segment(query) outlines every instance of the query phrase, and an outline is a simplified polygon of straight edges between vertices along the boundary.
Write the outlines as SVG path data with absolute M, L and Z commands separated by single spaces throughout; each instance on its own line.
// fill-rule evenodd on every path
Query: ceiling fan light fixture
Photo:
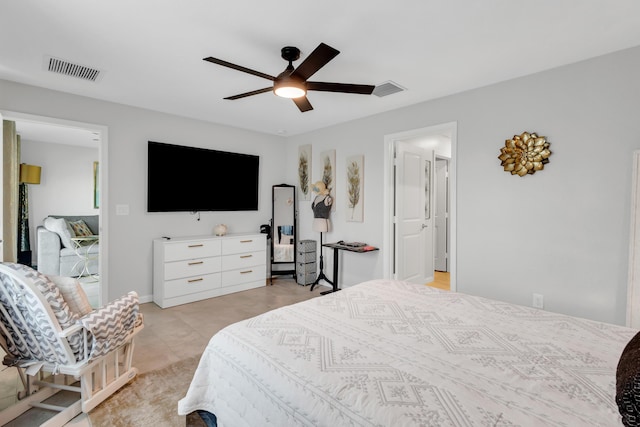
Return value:
M 307 91 L 318 91 L 370 95 L 376 87 L 371 85 L 311 81 L 307 80 L 341 52 L 321 42 L 302 62 L 297 68 L 292 63 L 300 58 L 300 50 L 292 46 L 286 46 L 281 49 L 281 58 L 288 62 L 288 66 L 276 77 L 213 57 L 202 58 L 206 61 L 259 77 L 269 80 L 273 82 L 271 86 L 227 97 L 226 100 L 235 100 L 272 91 L 277 96 L 292 99 L 294 103 L 301 112 L 312 111 L 313 107 L 306 96 Z
M 298 98 L 303 96 L 307 93 L 302 89 L 297 87 L 289 86 L 283 86 L 275 89 L 275 94 L 281 97 L 286 98 Z
M 298 98 L 302 97 L 306 95 L 306 86 L 304 82 L 296 79 L 286 77 L 275 82 L 274 87 L 274 93 L 278 96 L 285 98 Z

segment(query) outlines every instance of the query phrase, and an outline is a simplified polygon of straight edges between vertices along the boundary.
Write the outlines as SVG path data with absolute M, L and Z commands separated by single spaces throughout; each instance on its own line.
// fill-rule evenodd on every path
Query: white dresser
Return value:
M 197 236 L 166 239 L 155 239 L 153 243 L 153 300 L 159 306 L 164 308 L 263 286 L 266 284 L 266 234 L 230 234 L 223 236 Z

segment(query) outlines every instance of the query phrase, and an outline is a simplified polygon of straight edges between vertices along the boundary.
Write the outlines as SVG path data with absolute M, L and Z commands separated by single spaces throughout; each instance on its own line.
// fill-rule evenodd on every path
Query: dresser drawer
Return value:
M 164 264 L 164 280 L 170 280 L 214 273 L 221 271 L 221 257 L 215 257 L 213 258 L 205 258 L 168 262 Z
M 241 253 L 230 255 L 226 255 L 222 256 L 222 270 L 233 270 L 248 267 L 262 265 L 266 265 L 266 251 L 257 252 Z
M 180 279 L 165 281 L 164 294 L 164 298 L 172 298 L 205 291 L 220 288 L 221 284 L 221 277 L 220 273 L 213 273 L 215 274 L 210 274 Z
M 230 254 L 246 252 L 265 251 L 266 249 L 266 239 L 264 235 L 258 236 L 251 236 L 223 239 L 222 242 L 222 252 L 225 254 Z
M 222 281 L 223 287 L 236 285 L 260 280 L 265 281 L 266 266 L 262 265 L 263 266 L 256 266 L 230 271 L 222 271 Z
M 166 262 L 218 256 L 221 254 L 221 242 L 218 240 L 192 240 L 194 241 L 171 242 L 164 243 L 164 261 Z

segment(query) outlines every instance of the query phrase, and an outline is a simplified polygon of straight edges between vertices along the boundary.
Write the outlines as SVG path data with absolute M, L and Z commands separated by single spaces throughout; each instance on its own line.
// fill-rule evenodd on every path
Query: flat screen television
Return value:
M 259 180 L 259 156 L 156 142 L 148 140 L 147 212 L 249 211 L 258 210 Z

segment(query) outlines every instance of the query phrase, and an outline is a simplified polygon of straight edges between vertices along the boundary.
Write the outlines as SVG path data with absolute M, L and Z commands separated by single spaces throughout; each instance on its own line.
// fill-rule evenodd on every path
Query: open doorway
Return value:
M 88 123 L 77 122 L 8 111 L 0 111 L 0 120 L 15 122 L 18 130 L 22 129 L 27 138 L 21 138 L 25 141 L 38 141 L 40 148 L 48 145 L 63 144 L 69 150 L 73 151 L 73 146 L 84 146 L 97 149 L 97 164 L 94 183 L 92 175 L 87 176 L 90 186 L 95 186 L 96 200 L 89 200 L 88 203 L 98 202 L 90 211 L 98 213 L 98 232 L 101 236 L 98 252 L 98 262 L 99 282 L 94 290 L 95 296 L 91 303 L 99 306 L 108 299 L 108 251 L 107 216 L 108 209 L 102 209 L 103 206 L 107 206 L 108 196 L 106 189 L 107 175 L 107 127 Z M 35 250 L 36 228 L 42 220 L 42 213 L 37 213 L 30 221 L 31 248 Z M 72 158 L 68 160 L 68 168 L 77 168 L 81 165 L 74 163 Z M 64 214 L 65 212 L 46 211 L 46 215 Z M 4 222 L 0 232 L 4 237 L 5 233 L 6 222 Z M 89 166 L 90 170 L 94 169 L 93 161 Z M 45 136 L 37 136 L 40 131 Z M 35 258 L 34 263 L 39 262 Z M 5 195 L 3 190 L 3 196 L 4 201 Z
M 434 179 L 434 227 L 435 233 L 434 240 L 434 268 L 436 272 L 449 273 L 449 268 L 450 227 L 449 214 L 450 208 L 449 203 L 450 199 L 449 192 L 449 165 L 450 157 L 436 156 L 435 162 Z
M 440 185 L 443 180 L 447 184 L 446 199 L 447 205 L 445 226 L 446 256 L 446 271 L 435 271 L 436 275 L 440 280 L 444 278 L 448 280 L 450 290 L 456 291 L 456 279 L 455 270 L 456 260 L 455 245 L 456 227 L 455 214 L 456 210 L 455 197 L 455 152 L 457 132 L 457 126 L 455 122 L 443 124 L 389 135 L 385 136 L 385 196 L 384 234 L 383 238 L 385 247 L 390 248 L 386 253 L 383 266 L 384 277 L 393 278 L 399 278 L 398 269 L 404 268 L 400 263 L 408 262 L 396 247 L 398 235 L 398 225 L 401 221 L 402 211 L 398 212 L 396 205 L 396 196 L 401 189 L 402 182 L 396 178 L 396 151 L 399 144 L 426 148 L 434 151 L 436 160 L 446 160 L 447 166 L 446 180 L 440 179 Z M 431 200 L 434 205 L 431 207 L 432 217 L 436 214 L 437 190 L 432 186 L 429 194 L 436 194 Z M 432 234 L 433 240 L 429 239 L 426 244 L 433 244 L 435 249 L 437 232 Z M 436 170 L 430 175 L 437 186 L 436 177 Z M 427 225 L 436 223 L 431 218 Z

